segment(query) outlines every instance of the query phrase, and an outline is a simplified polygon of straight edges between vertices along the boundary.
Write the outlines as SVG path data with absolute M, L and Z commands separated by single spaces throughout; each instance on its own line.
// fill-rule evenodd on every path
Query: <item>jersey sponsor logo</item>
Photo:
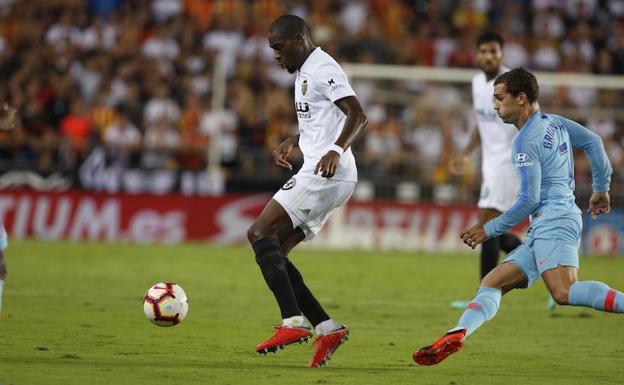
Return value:
M 296 179 L 293 177 L 290 179 L 283 185 L 282 190 L 289 190 L 293 188 L 296 184 Z
M 295 102 L 295 108 L 297 113 L 297 117 L 301 119 L 309 119 L 311 118 L 310 107 L 308 103 L 306 102 Z
M 559 146 L 559 154 L 562 155 L 566 154 L 568 151 L 568 149 L 567 142 L 565 142 Z
M 299 102 L 295 102 L 295 107 L 297 112 L 305 113 L 310 111 L 308 103 L 304 102 L 303 103 Z
M 519 168 L 524 167 L 528 167 L 533 166 L 533 162 L 529 161 L 529 155 L 525 153 L 517 153 L 515 157 L 515 161 L 518 163 L 515 163 L 515 167 Z
M 311 209 L 298 209 L 306 216 L 308 216 L 310 213 Z
M 328 82 L 328 84 L 330 88 L 330 92 L 333 92 L 338 89 L 347 87 L 343 84 L 336 84 L 335 80 L 332 77 Z
M 341 88 L 345 88 L 346 86 L 343 84 L 337 84 L 335 85 L 330 88 L 330 92 L 334 92 L 336 90 Z
M 308 83 L 307 80 L 304 80 L 302 84 L 301 89 L 302 95 L 306 96 L 305 95 L 307 92 L 308 87 Z

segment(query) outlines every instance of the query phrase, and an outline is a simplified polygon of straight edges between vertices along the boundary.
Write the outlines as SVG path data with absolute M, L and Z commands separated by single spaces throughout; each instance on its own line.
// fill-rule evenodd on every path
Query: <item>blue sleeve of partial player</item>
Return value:
M 563 117 L 559 117 L 562 123 L 568 132 L 572 146 L 583 149 L 590 162 L 593 183 L 592 186 L 594 192 L 604 192 L 609 191 L 609 187 L 613 170 L 606 153 L 604 147 L 602 140 L 600 136 L 578 123 L 569 119 Z
M 501 215 L 487 222 L 484 227 L 487 237 L 491 238 L 505 233 L 521 222 L 537 209 L 540 203 L 541 175 L 541 169 L 539 147 L 533 143 L 521 143 L 518 139 L 524 139 L 519 137 L 514 144 L 512 153 L 514 166 L 516 167 L 520 180 L 520 190 L 517 198 L 514 204 L 506 211 Z

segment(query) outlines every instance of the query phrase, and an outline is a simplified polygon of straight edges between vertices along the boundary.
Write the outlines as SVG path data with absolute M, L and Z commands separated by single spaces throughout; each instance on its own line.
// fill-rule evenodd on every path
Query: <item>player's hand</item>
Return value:
M 464 156 L 460 156 L 453 158 L 449 166 L 449 171 L 452 175 L 457 176 L 461 175 L 463 171 L 464 164 L 466 163 L 466 157 Z
M 473 249 L 478 245 L 482 243 L 487 240 L 487 236 L 485 231 L 483 225 L 478 224 L 465 231 L 460 234 L 460 236 L 464 243 Z
M 591 213 L 592 219 L 594 219 L 601 214 L 605 214 L 610 212 L 610 197 L 608 192 L 593 192 L 589 200 L 589 207 L 587 211 Z
M 278 166 L 291 170 L 292 170 L 292 164 L 287 161 L 287 158 L 294 147 L 294 145 L 291 140 L 291 138 L 288 138 L 278 145 L 272 152 L 273 159 Z
M 330 178 L 334 176 L 340 161 L 340 155 L 336 151 L 330 150 L 327 154 L 323 156 L 317 164 L 315 168 L 314 174 L 320 173 L 322 177 Z
M 8 105 L 7 102 L 0 107 L 0 130 L 10 130 L 14 128 L 16 123 L 16 119 L 17 109 Z

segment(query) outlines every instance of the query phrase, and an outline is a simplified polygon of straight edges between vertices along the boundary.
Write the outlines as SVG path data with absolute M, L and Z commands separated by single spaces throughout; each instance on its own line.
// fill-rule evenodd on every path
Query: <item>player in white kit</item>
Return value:
M 518 190 L 518 183 L 511 157 L 512 143 L 517 131 L 513 125 L 504 123 L 498 116 L 494 108 L 493 97 L 494 81 L 497 76 L 510 70 L 502 65 L 503 56 L 502 52 L 504 41 L 497 33 L 486 32 L 477 39 L 477 66 L 482 70 L 472 78 L 473 105 L 478 125 L 473 131 L 470 141 L 460 154 L 451 162 L 451 173 L 456 175 L 461 174 L 464 165 L 470 155 L 480 143 L 482 158 L 482 182 L 480 196 L 478 203 L 479 211 L 478 216 L 479 224 L 483 224 L 500 215 L 514 203 Z M 507 254 L 521 244 L 520 238 L 507 232 L 499 237 L 492 238 L 482 244 L 480 260 L 480 278 L 482 279 L 497 265 L 501 248 Z M 453 301 L 450 306 L 460 309 L 465 308 L 469 301 Z
M 350 146 L 362 131 L 367 120 L 343 70 L 333 58 L 311 42 L 309 29 L 302 19 L 293 15 L 282 15 L 271 24 L 268 38 L 277 62 L 291 73 L 296 73 L 295 90 L 295 105 L 300 133 L 287 139 L 272 152 L 275 162 L 284 168 L 293 169 L 287 158 L 294 147 L 299 147 L 304 156 L 304 165 L 273 197 L 248 231 L 248 238 L 254 250 L 257 263 L 269 288 L 273 293 L 279 306 L 283 321 L 270 338 L 256 347 L 258 353 L 274 352 L 294 342 L 308 341 L 315 329 L 317 337 L 314 343 L 314 351 L 309 367 L 317 367 L 325 364 L 331 355 L 346 339 L 349 333 L 346 327 L 332 320 L 306 286 L 300 273 L 287 256 L 291 249 L 305 239 L 310 239 L 320 231 L 332 211 L 344 204 L 354 191 L 357 181 L 357 169 Z

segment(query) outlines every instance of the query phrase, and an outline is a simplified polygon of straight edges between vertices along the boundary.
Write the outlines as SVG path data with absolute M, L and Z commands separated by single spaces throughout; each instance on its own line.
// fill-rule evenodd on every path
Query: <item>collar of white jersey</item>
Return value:
M 299 70 L 300 73 L 304 71 L 307 67 L 311 66 L 314 61 L 316 60 L 316 56 L 318 56 L 322 51 L 321 47 L 316 47 L 309 55 Z

